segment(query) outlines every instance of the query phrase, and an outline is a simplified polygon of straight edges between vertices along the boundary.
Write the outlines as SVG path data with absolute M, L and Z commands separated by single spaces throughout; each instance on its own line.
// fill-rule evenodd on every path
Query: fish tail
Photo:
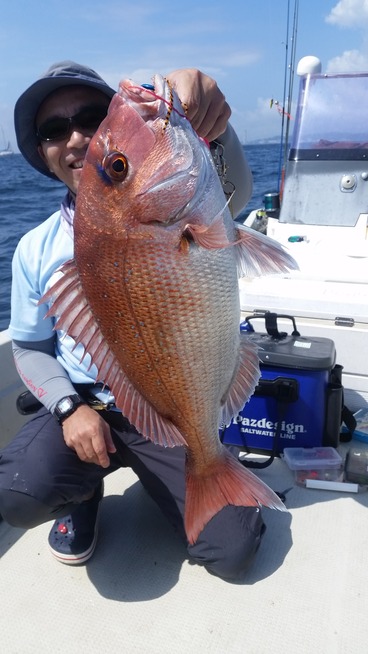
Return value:
M 200 533 L 211 518 L 227 505 L 244 506 L 264 506 L 282 511 L 287 511 L 285 506 L 273 490 L 251 472 L 242 466 L 232 454 L 224 448 L 222 456 L 218 463 L 213 467 L 210 474 L 204 475 L 196 475 L 188 463 L 187 468 L 185 514 L 184 522 L 186 534 L 190 544 L 194 544 Z

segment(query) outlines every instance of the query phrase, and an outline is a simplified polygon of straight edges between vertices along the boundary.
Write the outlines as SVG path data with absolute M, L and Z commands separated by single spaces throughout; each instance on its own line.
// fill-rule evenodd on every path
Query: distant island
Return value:
M 280 143 L 280 136 L 274 136 L 272 137 L 266 137 L 262 138 L 243 142 L 244 147 L 245 146 L 250 145 L 279 145 Z

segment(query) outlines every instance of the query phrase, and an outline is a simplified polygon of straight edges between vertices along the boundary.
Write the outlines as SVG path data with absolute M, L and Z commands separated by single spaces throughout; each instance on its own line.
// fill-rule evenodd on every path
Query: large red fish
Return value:
M 75 217 L 75 261 L 63 265 L 64 275 L 44 298 L 55 301 L 49 314 L 60 316 L 57 325 L 84 346 L 98 370 L 98 378 L 109 386 L 121 411 L 145 438 L 166 446 L 185 445 L 187 454 L 187 479 L 185 525 L 188 541 L 194 543 L 204 526 L 224 505 L 264 505 L 284 511 L 284 505 L 273 491 L 239 463 L 220 443 L 218 435 L 219 423 L 228 423 L 250 397 L 259 378 L 258 356 L 254 346 L 241 339 L 238 274 L 256 274 L 280 272 L 294 266 L 292 259 L 273 241 L 233 223 L 208 146 L 193 131 L 174 92 L 161 76 L 155 76 L 153 92 L 123 80 L 111 103 L 108 115 L 90 143 L 79 187 Z

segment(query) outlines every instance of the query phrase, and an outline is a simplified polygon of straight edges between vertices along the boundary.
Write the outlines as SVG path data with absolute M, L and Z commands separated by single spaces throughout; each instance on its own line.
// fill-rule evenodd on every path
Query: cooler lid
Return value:
M 351 318 L 356 323 L 368 323 L 368 284 L 330 282 L 318 280 L 294 279 L 277 275 L 257 278 L 251 280 L 244 278 L 239 279 L 240 301 L 242 311 L 253 311 L 270 310 L 279 313 L 288 313 L 295 316 L 335 321 L 338 317 Z
M 258 354 L 262 364 L 288 368 L 294 368 L 310 370 L 330 370 L 335 365 L 336 353 L 334 342 L 330 339 L 326 338 L 307 337 L 287 335 L 285 338 L 279 340 L 272 337 L 267 334 L 254 332 L 243 332 L 245 337 L 253 341 L 259 348 Z

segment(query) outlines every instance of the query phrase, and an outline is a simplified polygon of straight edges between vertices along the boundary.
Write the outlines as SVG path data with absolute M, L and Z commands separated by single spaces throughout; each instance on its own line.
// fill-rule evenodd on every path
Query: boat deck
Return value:
M 51 522 L 27 532 L 0 522 L 1 586 L 0 631 L 2 652 L 6 654 L 60 653 L 77 654 L 116 652 L 131 654 L 226 654 L 316 654 L 361 654 L 367 651 L 368 623 L 366 612 L 368 593 L 368 492 L 353 494 L 308 489 L 295 485 L 293 475 L 282 460 L 276 459 L 270 467 L 256 473 L 278 492 L 287 490 L 288 514 L 264 509 L 267 531 L 253 566 L 244 582 L 236 584 L 227 583 L 207 573 L 205 569 L 189 563 L 184 547 L 131 471 L 122 469 L 107 478 L 101 513 L 99 542 L 93 557 L 84 567 L 69 567 L 58 563 L 48 552 L 47 538 Z

